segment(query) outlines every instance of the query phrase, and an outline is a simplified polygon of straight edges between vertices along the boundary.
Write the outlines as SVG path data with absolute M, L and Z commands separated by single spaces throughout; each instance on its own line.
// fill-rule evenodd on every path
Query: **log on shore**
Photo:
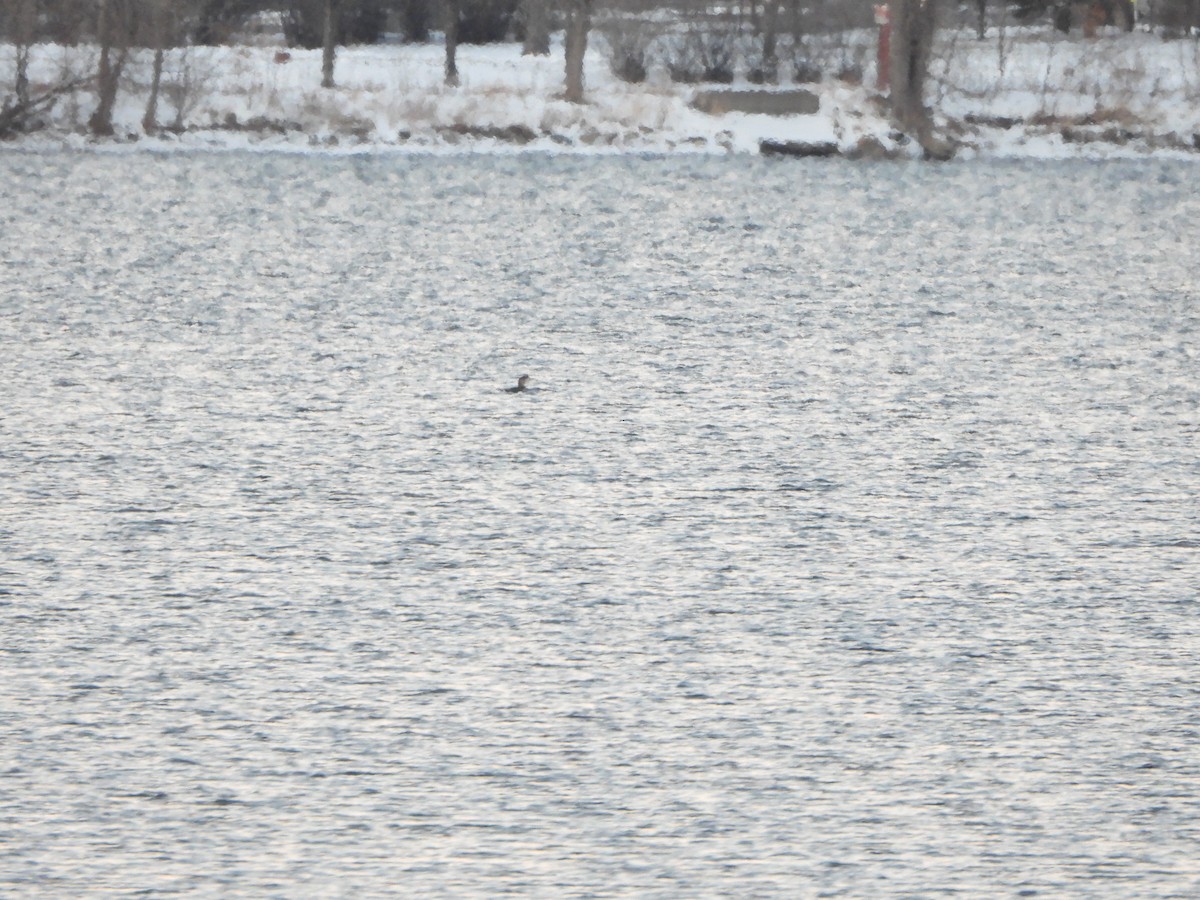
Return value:
M 841 155 L 837 144 L 830 142 L 779 141 L 767 139 L 762 139 L 759 144 L 760 155 L 769 156 L 816 157 L 831 157 Z

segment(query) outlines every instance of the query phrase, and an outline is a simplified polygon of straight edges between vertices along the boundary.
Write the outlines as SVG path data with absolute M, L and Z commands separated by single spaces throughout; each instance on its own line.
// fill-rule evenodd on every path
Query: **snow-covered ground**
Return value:
M 1191 156 L 1200 148 L 1200 43 L 1194 40 L 1166 41 L 1156 34 L 1106 29 L 1093 41 L 1073 33 L 1069 38 L 1047 28 L 992 30 L 984 42 L 962 32 L 941 34 L 928 100 L 949 132 L 975 152 L 987 156 L 1059 157 L 1138 156 L 1150 153 Z
M 784 117 L 742 114 L 706 115 L 690 106 L 699 86 L 673 83 L 662 66 L 652 65 L 646 83 L 630 85 L 611 74 L 602 35 L 594 34 L 584 68 L 589 102 L 579 105 L 564 101 L 562 47 L 557 41 L 550 57 L 522 56 L 518 45 L 462 46 L 459 54 L 460 86 L 443 85 L 443 49 L 439 44 L 342 47 L 337 56 L 335 89 L 320 88 L 320 51 L 290 50 L 270 46 L 192 47 L 168 53 L 157 119 L 167 130 L 148 137 L 141 126 L 148 94 L 151 54 L 135 51 L 127 67 L 114 118 L 116 138 L 96 143 L 85 131 L 95 98 L 87 89 L 63 96 L 44 117 L 45 127 L 8 145 L 28 149 L 57 146 L 304 149 L 337 152 L 389 149 L 428 152 L 758 152 L 760 140 L 835 143 L 846 154 L 917 153 L 889 126 L 882 97 L 875 91 L 874 33 L 861 31 L 804 47 L 807 57 L 826 71 L 851 71 L 858 77 L 831 78 L 806 86 L 820 96 L 819 113 Z M 1046 29 L 1009 29 L 976 40 L 973 32 L 947 30 L 940 35 L 928 94 L 937 123 L 966 156 L 1085 157 L 1195 154 L 1200 126 L 1200 45 L 1193 41 L 1164 41 L 1153 34 L 1110 31 L 1091 41 Z M 32 54 L 31 79 L 35 87 L 94 71 L 95 48 L 39 45 Z M 14 50 L 0 44 L 0 98 L 11 90 Z

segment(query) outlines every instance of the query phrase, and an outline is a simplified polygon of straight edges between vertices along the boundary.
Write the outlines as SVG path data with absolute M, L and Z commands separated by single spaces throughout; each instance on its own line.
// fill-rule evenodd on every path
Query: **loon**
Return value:
M 517 386 L 506 388 L 505 391 L 511 393 L 525 392 L 527 383 L 530 379 L 530 375 L 521 375 L 518 379 Z

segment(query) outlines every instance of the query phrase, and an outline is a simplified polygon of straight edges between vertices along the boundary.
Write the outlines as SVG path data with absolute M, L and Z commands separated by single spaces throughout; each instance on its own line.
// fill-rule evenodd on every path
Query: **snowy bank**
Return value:
M 522 56 L 518 45 L 462 46 L 458 54 L 459 86 L 443 84 L 443 48 L 438 45 L 386 45 L 340 48 L 334 89 L 320 88 L 321 52 L 252 46 L 183 48 L 167 52 L 157 119 L 162 128 L 150 136 L 142 131 L 152 62 L 149 50 L 131 53 L 114 114 L 115 138 L 97 142 L 85 130 L 95 95 L 83 90 L 66 93 L 39 119 L 40 128 L 5 145 L 29 151 L 52 147 L 261 149 L 328 152 L 395 151 L 437 152 L 756 153 L 762 144 L 833 145 L 843 156 L 916 156 L 918 149 L 890 127 L 884 99 L 875 90 L 871 33 L 841 36 L 837 52 L 852 54 L 854 77 L 801 85 L 819 98 L 818 111 L 808 115 L 706 114 L 692 105 L 700 86 L 673 83 L 664 70 L 652 68 L 645 83 L 630 84 L 612 75 L 598 34 L 584 66 L 589 102 L 574 105 L 562 99 L 563 67 L 561 44 L 548 57 Z M 1093 157 L 1195 154 L 1200 136 L 1200 50 L 1193 41 L 1165 42 L 1150 34 L 1115 32 L 1090 41 L 1045 31 L 1009 29 L 979 41 L 952 30 L 941 34 L 928 95 L 939 127 L 967 157 Z M 47 86 L 94 71 L 96 48 L 38 45 L 31 54 L 31 83 Z M 0 44 L 0 72 L 13 72 L 14 48 Z

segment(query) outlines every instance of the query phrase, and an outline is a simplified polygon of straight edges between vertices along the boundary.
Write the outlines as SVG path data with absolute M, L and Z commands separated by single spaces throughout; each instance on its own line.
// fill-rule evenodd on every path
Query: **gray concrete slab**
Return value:
M 711 115 L 720 115 L 733 112 L 779 116 L 815 114 L 819 109 L 819 99 L 816 94 L 806 90 L 794 89 L 779 91 L 755 90 L 707 90 L 698 92 L 691 103 L 694 108 Z

